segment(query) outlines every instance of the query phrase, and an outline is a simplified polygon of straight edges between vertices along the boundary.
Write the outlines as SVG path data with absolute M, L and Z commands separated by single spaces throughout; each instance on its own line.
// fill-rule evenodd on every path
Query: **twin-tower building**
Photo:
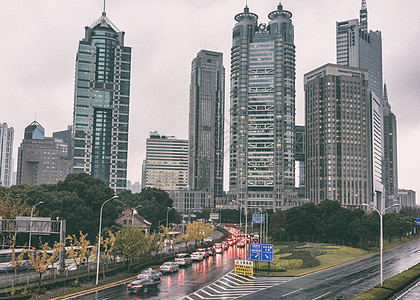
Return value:
M 295 125 L 296 55 L 292 13 L 279 4 L 268 16 L 266 23 L 259 21 L 259 17 L 247 7 L 236 15 L 232 35 L 230 78 L 230 115 L 225 115 L 225 71 L 222 52 L 201 50 L 192 61 L 189 106 L 189 122 L 188 139 L 179 143 L 174 138 L 163 137 L 156 133 L 148 140 L 148 147 L 153 150 L 146 159 L 143 180 L 154 178 L 164 188 L 163 181 L 167 179 L 175 189 L 186 191 L 176 195 L 181 210 L 215 207 L 217 198 L 227 198 L 227 202 L 269 209 L 285 209 L 300 203 L 301 198 L 318 203 L 325 199 L 338 200 L 346 207 L 360 207 L 364 204 L 387 207 L 397 199 L 396 121 L 383 85 L 381 32 L 368 30 L 367 1 L 363 0 L 359 18 L 337 23 L 337 63 L 324 65 L 304 75 L 305 100 L 305 128 Z M 128 131 L 130 92 L 131 48 L 124 45 L 124 32 L 119 31 L 103 12 L 101 17 L 85 30 L 85 36 L 79 43 L 76 59 L 76 68 L 71 152 L 74 172 L 85 172 L 101 179 L 117 192 L 125 189 L 127 180 Z M 226 153 L 229 164 L 229 191 L 227 195 L 223 192 L 224 162 Z M 305 162 L 299 168 L 300 182 L 306 192 L 302 195 L 295 186 L 295 161 Z M 169 160 L 161 165 L 163 152 Z M 150 181 L 145 186 L 158 186 Z M 186 200 L 198 203 L 185 205 Z M 229 140 L 225 134 L 226 130 L 230 132 Z

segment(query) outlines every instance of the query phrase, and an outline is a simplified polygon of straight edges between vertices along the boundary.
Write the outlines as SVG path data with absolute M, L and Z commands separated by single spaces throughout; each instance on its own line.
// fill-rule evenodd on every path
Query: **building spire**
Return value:
M 106 16 L 106 0 L 104 0 L 103 3 L 103 9 L 102 16 Z
M 367 32 L 368 32 L 368 23 L 367 18 L 368 16 L 367 11 L 367 7 L 366 0 L 362 0 L 361 8 L 360 13 L 360 27 L 362 31 Z

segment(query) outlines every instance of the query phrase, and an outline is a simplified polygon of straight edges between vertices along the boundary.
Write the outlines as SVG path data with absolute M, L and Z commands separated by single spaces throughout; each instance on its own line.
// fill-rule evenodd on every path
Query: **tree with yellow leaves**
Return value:
M 116 237 L 114 233 L 110 231 L 108 231 L 108 237 L 107 237 L 103 240 L 103 244 L 104 250 L 103 255 L 105 259 L 107 265 L 107 269 L 108 267 L 111 255 L 113 253 L 116 239 Z M 105 262 L 103 265 L 103 278 L 105 278 Z
M 168 241 L 171 247 L 171 250 L 174 249 L 174 246 L 179 239 L 180 239 L 180 233 L 174 234 L 175 230 L 175 227 L 166 227 L 162 225 L 160 227 L 161 231 L 162 229 L 164 240 L 165 238 L 165 244 L 164 242 L 163 246 L 167 246 L 167 243 Z
M 69 241 L 69 246 L 66 251 L 67 256 L 71 259 L 72 259 L 77 269 L 77 281 L 78 283 L 79 275 L 79 269 L 81 265 L 88 256 L 90 256 L 91 252 L 91 248 L 92 248 L 88 239 L 87 238 L 88 233 L 84 234 L 80 231 L 80 236 L 78 239 L 75 234 L 72 236 L 70 235 L 65 239 Z
M 12 237 L 11 244 L 9 250 L 11 250 L 10 265 L 11 263 L 13 270 L 14 268 L 14 278 L 12 286 L 12 288 L 14 288 L 14 284 L 16 280 L 17 272 L 17 270 L 21 263 L 25 255 L 25 251 L 21 251 L 17 256 L 15 247 L 16 241 L 16 236 L 17 234 L 15 232 L 13 239 Z
M 41 245 L 40 249 L 33 254 L 31 254 L 29 249 L 24 250 L 28 255 L 30 264 L 32 265 L 35 271 L 39 276 L 39 288 L 41 288 L 42 276 L 49 266 L 53 264 L 59 256 L 59 252 L 63 249 L 64 245 L 63 243 L 57 243 L 56 241 L 52 249 L 50 246 L 49 248 L 48 243 L 42 244 Z
M 194 240 L 197 247 L 198 242 L 202 242 L 206 237 L 210 236 L 214 228 L 210 223 L 205 224 L 201 222 L 196 222 L 195 220 L 195 222 L 188 224 L 186 228 L 186 233 L 191 239 L 189 240 Z

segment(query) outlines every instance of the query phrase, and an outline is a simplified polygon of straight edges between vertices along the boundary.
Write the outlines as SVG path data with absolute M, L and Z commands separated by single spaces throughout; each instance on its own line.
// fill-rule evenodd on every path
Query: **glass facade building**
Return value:
M 382 175 L 374 173 L 375 158 L 373 154 L 372 141 L 372 127 L 377 126 L 372 107 L 377 104 L 368 88 L 368 74 L 367 70 L 339 65 L 327 64 L 304 75 L 305 93 L 305 175 L 306 197 L 316 204 L 326 199 L 338 201 L 346 208 L 360 207 L 365 203 L 373 205 L 375 200 L 373 193 L 374 177 Z
M 13 153 L 14 127 L 8 127 L 7 123 L 0 123 L 0 186 L 9 187 L 12 185 L 12 180 L 13 156 L 12 158 Z
M 189 189 L 197 191 L 213 191 L 215 196 L 221 196 L 223 192 L 223 172 L 224 150 L 224 138 L 225 72 L 223 64 L 223 53 L 202 50 L 197 55 L 192 62 L 189 108 Z
M 267 15 L 270 21 L 267 25 L 263 23 L 258 24 L 258 16 L 245 7 L 244 12 L 240 13 L 235 16 L 236 23 L 233 29 L 231 55 L 230 130 L 231 134 L 230 147 L 230 190 L 241 203 L 272 209 L 282 208 L 292 199 L 296 198 L 295 185 L 295 160 L 294 156 L 295 138 L 295 58 L 294 29 L 291 18 L 293 13 L 285 10 L 280 3 L 276 10 Z
M 103 12 L 101 17 L 89 27 L 85 27 L 85 37 L 80 41 L 76 58 L 76 70 L 73 123 L 73 172 L 84 172 L 102 180 L 117 192 L 126 189 L 127 171 L 129 111 L 130 89 L 131 54 L 131 48 L 124 45 L 124 32 L 119 31 Z

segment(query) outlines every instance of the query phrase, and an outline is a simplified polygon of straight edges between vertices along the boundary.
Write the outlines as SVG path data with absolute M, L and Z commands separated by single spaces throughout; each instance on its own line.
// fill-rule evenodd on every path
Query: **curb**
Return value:
M 97 287 L 86 290 L 81 291 L 63 296 L 55 298 L 52 298 L 52 300 L 66 299 L 69 298 L 80 295 L 85 294 L 87 294 L 95 291 L 98 290 L 111 287 L 126 282 L 127 280 L 131 280 L 136 278 L 136 276 L 131 277 L 127 278 L 126 279 L 111 283 L 105 285 L 97 286 Z

